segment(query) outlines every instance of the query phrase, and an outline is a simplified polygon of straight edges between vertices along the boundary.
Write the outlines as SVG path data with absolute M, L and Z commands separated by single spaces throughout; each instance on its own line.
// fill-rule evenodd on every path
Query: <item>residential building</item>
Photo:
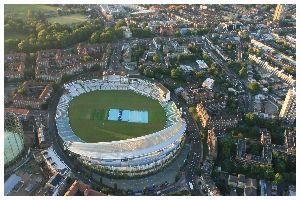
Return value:
M 278 186 L 276 184 L 272 183 L 271 188 L 271 195 L 274 196 L 278 196 Z
M 101 4 L 100 6 L 100 10 L 105 18 L 109 21 L 111 21 L 120 18 L 124 17 L 126 13 L 126 10 L 125 10 L 123 5 L 119 4 Z
M 273 21 L 279 21 L 285 18 L 286 14 L 286 5 L 278 4 L 276 7 L 276 9 L 273 17 Z
M 236 152 L 238 157 L 242 157 L 246 152 L 246 140 L 242 139 L 238 139 L 237 145 L 237 149 Z
M 257 196 L 257 180 L 255 179 L 249 178 L 246 180 L 246 184 L 244 190 L 244 196 Z
M 245 175 L 242 174 L 238 174 L 238 183 L 237 187 L 243 189 L 244 188 L 246 183 L 246 179 Z
M 209 196 L 220 196 L 220 192 L 218 188 L 219 187 L 216 187 L 215 183 L 209 175 L 205 174 L 204 174 L 200 176 L 201 185 L 206 188 Z
M 81 72 L 85 69 L 91 69 L 94 65 L 98 65 L 101 67 L 106 67 L 108 60 L 108 55 L 112 48 L 110 44 L 79 44 L 77 47 L 77 54 L 68 49 L 66 50 L 55 49 L 43 50 L 37 52 L 37 57 L 36 61 L 35 74 L 36 79 L 55 81 L 59 81 L 64 75 L 73 75 Z
M 217 139 L 216 134 L 214 130 L 215 129 L 210 129 L 212 130 L 208 130 L 207 142 L 208 146 L 208 156 L 213 159 L 216 159 L 217 157 Z
M 244 139 L 238 139 L 237 146 L 236 155 L 236 159 L 237 161 L 242 163 L 245 165 L 271 165 L 272 157 L 272 149 L 270 145 L 265 145 L 263 146 L 262 155 L 260 156 L 255 155 L 246 153 L 246 140 Z
M 187 65 L 180 65 L 179 69 L 180 67 L 181 71 L 182 69 L 185 74 L 189 74 L 193 72 L 193 68 L 191 66 Z
M 46 146 L 49 144 L 47 144 L 45 136 L 45 126 L 41 123 L 38 128 L 37 130 L 38 142 L 39 146 L 42 148 L 48 147 Z
M 196 62 L 198 65 L 200 69 L 207 69 L 208 67 L 206 63 L 204 62 L 206 61 L 200 60 L 196 60 Z
M 270 132 L 266 129 L 263 129 L 261 132 L 261 138 L 260 143 L 263 145 L 270 145 L 271 143 L 271 136 Z
M 233 175 L 229 175 L 228 178 L 228 185 L 232 187 L 237 187 L 238 185 L 238 177 Z
M 91 188 L 91 187 L 85 184 L 84 183 L 77 180 L 75 180 L 71 186 L 64 195 L 65 196 L 107 196 L 107 195 L 101 192 L 96 191 L 92 189 Z
M 284 146 L 286 147 L 287 151 L 287 153 L 290 153 L 295 155 L 296 153 L 296 131 L 290 130 L 285 130 L 284 134 L 285 140 Z
M 211 89 L 213 88 L 214 84 L 214 80 L 210 78 L 208 78 L 203 82 L 202 87 L 212 90 Z
M 290 185 L 289 188 L 289 196 L 296 196 L 296 186 L 294 185 Z
M 207 112 L 202 103 L 198 103 L 196 108 L 198 115 L 201 121 L 203 127 L 205 128 L 209 119 L 209 116 Z
M 45 187 L 47 187 L 49 192 L 51 196 L 57 196 L 61 195 L 62 191 L 64 190 L 66 185 L 66 181 L 65 177 L 60 174 L 61 173 L 57 173 L 53 175 L 46 184 Z
M 289 89 L 286 96 L 285 100 L 283 104 L 280 112 L 279 117 L 284 119 L 286 122 L 291 124 L 295 122 L 296 116 L 296 92 L 294 87 L 293 89 Z
M 53 89 L 50 83 L 44 83 L 32 81 L 25 81 L 17 92 L 14 94 L 13 99 L 13 105 L 17 107 L 24 108 L 30 107 L 36 109 L 40 109 L 42 105 L 46 103 L 48 99 L 49 99 Z
M 211 116 L 208 112 L 208 110 L 202 102 L 199 102 L 196 107 L 197 113 L 200 119 L 201 123 L 203 127 L 213 128 L 216 130 L 221 130 L 232 127 L 235 127 L 240 119 L 238 115 L 234 116 L 223 116 L 223 114 L 219 114 L 218 116 Z
M 48 167 L 51 171 L 51 172 L 55 174 L 58 173 L 62 174 L 67 176 L 70 172 L 70 170 L 68 166 L 62 161 L 55 151 L 52 146 L 47 149 L 41 152 L 44 159 Z
M 29 110 L 28 109 L 14 108 L 5 108 L 5 113 L 10 112 L 14 113 L 18 116 L 20 120 L 27 120 L 29 114 Z
M 4 77 L 8 79 L 8 80 L 15 79 L 20 79 L 24 77 L 25 66 L 26 54 L 24 53 L 16 53 L 12 54 L 6 54 L 4 57 Z
M 256 62 L 257 64 L 269 72 L 275 75 L 280 78 L 287 83 L 292 86 L 294 86 L 296 84 L 296 80 L 294 79 L 292 75 L 288 74 L 281 69 L 281 70 L 276 67 L 275 67 L 271 65 L 267 62 L 262 60 L 260 57 L 256 57 L 256 55 L 253 55 L 249 54 L 249 59 Z

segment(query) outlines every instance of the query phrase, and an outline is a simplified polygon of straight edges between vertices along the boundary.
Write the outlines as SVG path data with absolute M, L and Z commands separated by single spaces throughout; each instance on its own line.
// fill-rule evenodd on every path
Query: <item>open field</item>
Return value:
M 48 21 L 52 23 L 66 24 L 69 25 L 75 23 L 79 23 L 83 22 L 87 20 L 85 16 L 80 14 L 71 14 L 73 15 L 60 16 L 48 18 Z
M 56 14 L 57 12 L 57 8 L 59 7 L 54 6 L 39 4 L 5 4 L 4 7 L 4 11 L 5 15 L 11 15 L 23 18 L 27 17 L 28 11 L 28 10 L 32 10 L 34 12 L 40 11 L 44 13 L 51 13 Z
M 21 40 L 27 37 L 27 35 L 25 34 L 20 33 L 16 32 L 12 32 L 10 33 L 4 33 L 4 40 L 11 39 L 20 39 Z
M 165 112 L 159 103 L 159 102 L 141 95 L 135 93 L 131 91 L 96 91 L 84 94 L 83 94 L 71 101 L 69 109 L 70 124 L 75 134 L 83 140 L 87 142 L 105 142 L 122 140 L 146 135 L 163 129 L 166 123 L 166 117 Z M 148 124 L 117 121 L 111 121 L 107 120 L 107 113 L 110 108 L 148 111 Z

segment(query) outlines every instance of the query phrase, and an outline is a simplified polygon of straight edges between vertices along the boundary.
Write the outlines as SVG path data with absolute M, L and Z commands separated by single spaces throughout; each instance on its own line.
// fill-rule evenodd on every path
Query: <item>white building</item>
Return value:
M 207 69 L 208 67 L 206 63 L 202 60 L 196 60 L 196 62 L 198 65 L 200 69 Z
M 187 65 L 180 65 L 180 69 L 181 69 L 186 73 L 192 72 L 193 68 L 191 66 Z
M 210 89 L 212 89 L 214 85 L 214 80 L 210 78 L 208 78 L 203 82 L 202 87 Z
M 54 174 L 55 173 L 59 173 L 63 175 L 68 175 L 70 171 L 70 169 L 60 158 L 55 151 L 52 146 L 48 148 L 48 149 L 41 152 L 43 157 L 45 160 L 48 166 Z

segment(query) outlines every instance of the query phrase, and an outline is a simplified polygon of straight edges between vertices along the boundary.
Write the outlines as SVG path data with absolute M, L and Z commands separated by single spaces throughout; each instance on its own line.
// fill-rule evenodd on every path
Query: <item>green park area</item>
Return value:
M 32 10 L 30 11 L 35 12 L 41 11 L 42 13 L 53 14 L 57 14 L 57 6 L 48 5 L 40 4 L 5 4 L 4 6 L 4 10 L 5 16 L 12 16 L 19 17 L 24 19 L 28 14 L 28 10 Z
M 69 25 L 83 22 L 87 20 L 85 16 L 80 14 L 71 14 L 73 15 L 60 16 L 48 18 L 48 21 L 52 23 L 56 23 Z

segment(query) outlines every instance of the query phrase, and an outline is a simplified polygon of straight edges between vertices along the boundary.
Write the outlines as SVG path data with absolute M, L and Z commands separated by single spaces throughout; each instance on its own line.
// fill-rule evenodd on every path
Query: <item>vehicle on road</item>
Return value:
M 191 190 L 195 189 L 194 188 L 192 183 L 190 182 L 188 183 Z

